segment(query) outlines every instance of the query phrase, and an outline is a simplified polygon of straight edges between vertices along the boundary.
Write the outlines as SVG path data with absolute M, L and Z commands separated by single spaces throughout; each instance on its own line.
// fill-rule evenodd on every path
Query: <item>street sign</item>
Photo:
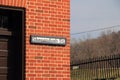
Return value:
M 66 38 L 54 37 L 41 36 L 37 36 L 31 35 L 31 40 L 30 38 L 31 42 L 32 43 L 36 44 L 40 44 L 53 45 L 58 45 L 65 46 L 66 44 Z

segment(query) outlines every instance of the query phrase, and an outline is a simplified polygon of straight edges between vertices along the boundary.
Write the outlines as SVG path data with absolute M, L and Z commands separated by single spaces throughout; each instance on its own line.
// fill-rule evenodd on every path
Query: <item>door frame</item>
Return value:
M 22 34 L 21 32 L 22 36 L 22 80 L 25 80 L 25 29 L 26 31 L 25 25 L 25 21 L 26 15 L 25 17 L 26 13 L 26 9 L 22 7 L 20 7 L 8 6 L 0 5 L 0 9 L 12 10 L 21 11 L 22 13 Z

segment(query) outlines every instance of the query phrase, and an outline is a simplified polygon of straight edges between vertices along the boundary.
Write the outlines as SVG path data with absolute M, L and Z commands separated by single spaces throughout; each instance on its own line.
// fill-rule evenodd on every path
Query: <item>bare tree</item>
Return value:
M 89 39 L 89 38 L 83 41 L 84 40 L 80 40 L 78 41 L 74 39 L 72 43 L 71 44 L 71 63 L 77 63 L 82 59 L 92 58 L 95 57 L 106 56 L 115 54 L 119 54 L 120 52 L 120 32 L 110 32 L 110 31 L 106 33 L 104 31 L 101 35 L 101 36 L 96 39 Z

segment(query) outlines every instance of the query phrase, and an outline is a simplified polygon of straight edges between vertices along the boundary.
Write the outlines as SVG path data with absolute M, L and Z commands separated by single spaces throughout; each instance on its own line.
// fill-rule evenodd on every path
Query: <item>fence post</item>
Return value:
M 118 67 L 119 69 L 118 68 L 119 72 L 119 77 L 120 75 L 120 53 L 118 56 Z

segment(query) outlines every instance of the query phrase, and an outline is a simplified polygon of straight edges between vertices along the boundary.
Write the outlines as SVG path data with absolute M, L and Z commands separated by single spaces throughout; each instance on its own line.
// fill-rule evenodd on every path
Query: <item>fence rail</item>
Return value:
M 116 54 L 118 55 L 104 56 L 106 57 L 100 57 L 89 59 L 83 60 L 81 61 L 77 64 L 72 64 L 71 67 L 71 80 L 114 80 L 116 78 L 120 77 L 120 54 Z

